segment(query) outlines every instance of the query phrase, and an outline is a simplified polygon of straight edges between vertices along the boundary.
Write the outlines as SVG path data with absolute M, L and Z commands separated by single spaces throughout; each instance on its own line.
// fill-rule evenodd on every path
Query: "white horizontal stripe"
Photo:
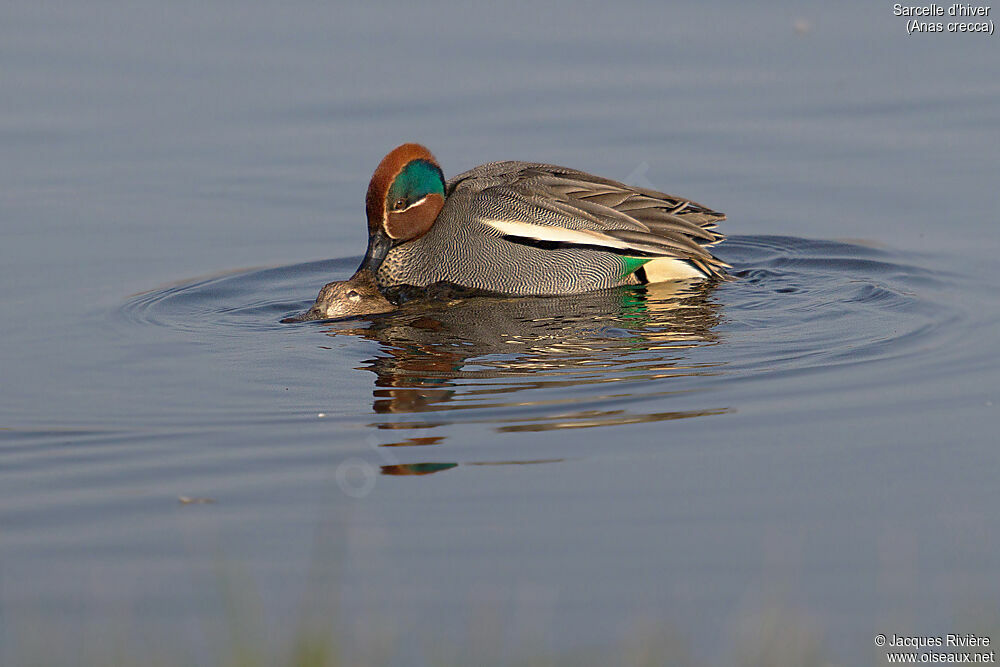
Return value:
M 532 239 L 540 241 L 604 247 L 625 250 L 633 250 L 633 245 L 627 242 L 607 236 L 598 232 L 587 230 L 576 230 L 546 225 L 539 225 L 515 221 L 487 219 L 482 222 L 506 235 Z

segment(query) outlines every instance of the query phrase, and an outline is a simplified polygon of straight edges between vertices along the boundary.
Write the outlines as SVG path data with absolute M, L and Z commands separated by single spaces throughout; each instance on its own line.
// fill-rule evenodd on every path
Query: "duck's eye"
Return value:
M 393 203 L 392 210 L 397 211 L 401 211 L 407 208 L 407 202 L 405 198 L 400 198 Z
M 353 290 L 349 290 L 346 295 L 347 299 L 356 302 L 361 300 L 361 295 L 357 292 Z

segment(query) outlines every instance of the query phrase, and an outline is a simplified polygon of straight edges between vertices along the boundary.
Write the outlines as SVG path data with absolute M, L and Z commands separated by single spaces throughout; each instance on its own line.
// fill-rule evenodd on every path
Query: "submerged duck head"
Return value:
M 442 170 L 428 149 L 418 144 L 408 143 L 399 146 L 386 155 L 375 170 L 368 188 L 366 206 L 369 234 L 368 248 L 359 270 L 377 271 L 389 251 L 395 246 L 423 235 L 432 227 L 445 202 L 445 182 Z
M 388 312 L 394 310 L 395 306 L 382 295 L 371 272 L 361 269 L 347 281 L 337 281 L 326 284 L 321 290 L 313 306 L 302 315 L 284 320 L 286 322 L 296 322 L 329 319 L 340 319 Z

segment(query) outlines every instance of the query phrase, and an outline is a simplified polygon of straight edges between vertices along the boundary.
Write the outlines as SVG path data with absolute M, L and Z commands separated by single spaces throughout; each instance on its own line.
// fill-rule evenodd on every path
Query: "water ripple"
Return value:
M 955 277 L 936 272 L 897 252 L 851 243 L 770 236 L 730 237 L 719 252 L 733 267 L 734 281 L 714 285 L 682 283 L 615 289 L 580 295 L 538 298 L 481 297 L 408 303 L 396 312 L 344 322 L 279 325 L 279 319 L 305 309 L 322 283 L 349 274 L 357 260 L 353 258 L 237 272 L 171 286 L 133 297 L 120 311 L 125 325 L 167 327 L 204 342 L 254 337 L 276 367 L 303 346 L 339 356 L 358 353 L 354 346 L 347 350 L 336 341 L 355 340 L 374 344 L 374 355 L 362 352 L 351 365 L 373 373 L 370 428 L 376 433 L 409 429 L 434 430 L 462 424 L 487 424 L 501 433 L 573 429 L 725 415 L 737 411 L 744 400 L 766 379 L 821 374 L 847 368 L 862 369 L 867 383 L 888 387 L 933 365 L 936 373 L 953 361 L 955 352 L 927 355 L 928 349 L 945 350 L 973 322 L 970 314 L 937 296 L 957 288 Z M 323 367 L 294 366 L 290 382 L 318 382 Z M 843 391 L 847 385 L 816 381 L 828 391 Z M 379 436 L 380 444 L 398 446 L 398 436 Z M 438 443 L 443 436 L 434 434 L 420 441 Z

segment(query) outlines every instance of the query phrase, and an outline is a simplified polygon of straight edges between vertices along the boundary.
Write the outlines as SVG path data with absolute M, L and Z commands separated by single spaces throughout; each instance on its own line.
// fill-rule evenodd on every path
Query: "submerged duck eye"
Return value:
M 357 291 L 351 290 L 346 293 L 347 300 L 348 299 L 355 302 L 360 300 L 361 298 L 360 294 Z

